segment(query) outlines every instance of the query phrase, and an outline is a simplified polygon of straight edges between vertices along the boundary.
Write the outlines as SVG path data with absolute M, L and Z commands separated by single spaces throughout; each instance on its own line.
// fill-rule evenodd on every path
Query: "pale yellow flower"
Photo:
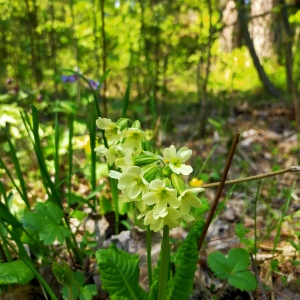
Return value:
M 121 128 L 116 123 L 111 121 L 111 119 L 99 117 L 96 121 L 96 123 L 97 127 L 105 131 L 105 135 L 108 140 L 117 142 L 122 140 L 123 138 L 121 132 Z
M 189 175 L 193 170 L 191 166 L 185 164 L 186 161 L 190 158 L 192 154 L 192 150 L 191 150 L 186 147 L 184 147 L 180 148 L 176 153 L 176 149 L 174 145 L 172 145 L 168 148 L 164 148 L 164 160 L 169 166 L 174 173 L 178 174 Z
M 173 189 L 166 187 L 166 185 L 164 181 L 158 179 L 154 179 L 149 186 L 150 190 L 151 191 L 143 195 L 142 199 L 146 205 L 155 205 L 154 210 L 153 208 L 154 215 L 161 216 L 165 211 L 168 205 L 171 207 L 175 208 L 179 207 L 180 203 L 180 202 L 177 197 L 177 193 L 175 189 Z
M 171 228 L 174 228 L 179 226 L 181 221 L 181 214 L 176 209 L 169 207 L 167 207 L 163 214 L 159 216 L 155 215 L 153 210 L 149 211 L 145 216 L 144 223 L 146 225 L 150 225 L 150 229 L 157 232 L 158 231 L 162 229 L 164 225 L 168 225 L 170 229 Z

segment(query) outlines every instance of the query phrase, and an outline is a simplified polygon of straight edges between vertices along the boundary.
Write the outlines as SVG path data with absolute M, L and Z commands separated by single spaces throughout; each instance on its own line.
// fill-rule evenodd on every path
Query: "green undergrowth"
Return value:
M 112 171 L 118 171 L 115 165 L 99 158 L 94 150 L 97 147 L 109 148 L 111 144 L 103 130 L 96 127 L 96 120 L 102 117 L 98 94 L 99 89 L 77 100 L 75 91 L 69 93 L 75 97 L 70 101 L 55 101 L 51 109 L 38 105 L 32 105 L 29 110 L 13 104 L 5 110 L 6 119 L 2 117 L 1 127 L 0 186 L 1 199 L 0 206 L 0 288 L 2 294 L 16 285 L 26 285 L 37 281 L 46 299 L 92 299 L 99 291 L 100 287 L 90 280 L 90 271 L 85 264 L 96 261 L 102 284 L 102 289 L 108 292 L 111 299 L 173 299 L 188 299 L 193 292 L 194 275 L 198 267 L 199 252 L 198 243 L 211 202 L 206 194 L 201 194 L 198 199 L 202 206 L 191 208 L 191 217 L 196 220 L 190 223 L 186 220 L 179 224 L 189 231 L 184 241 L 180 241 L 178 249 L 170 252 L 171 239 L 166 238 L 162 246 L 163 250 L 156 266 L 151 265 L 151 254 L 148 259 L 149 290 L 144 290 L 139 283 L 140 272 L 138 255 L 131 255 L 112 245 L 107 249 L 100 249 L 96 241 L 97 231 L 91 232 L 82 229 L 88 218 L 105 217 L 109 212 L 114 215 L 113 233 L 118 234 L 123 225 L 127 227 L 138 226 L 149 234 L 149 227 L 144 224 L 138 210 L 130 203 L 122 201 L 125 197 L 120 191 L 118 179 L 109 177 Z M 260 239 L 262 234 L 255 231 L 250 236 L 242 221 L 236 225 L 236 234 L 240 242 L 240 247 L 232 249 L 227 253 L 214 252 L 209 255 L 207 261 L 212 272 L 222 281 L 238 289 L 250 292 L 257 290 L 257 274 L 253 273 L 250 256 L 258 253 Z M 280 242 L 280 230 L 285 222 L 293 220 L 297 213 L 288 211 L 292 201 L 291 197 L 294 187 L 288 188 L 280 194 L 284 199 L 282 206 L 276 211 L 268 204 L 278 192 L 275 185 L 269 185 L 269 195 L 266 199 L 260 194 L 263 185 L 256 189 L 246 184 L 231 185 L 215 213 L 215 219 L 225 211 L 229 200 L 241 189 L 246 195 L 256 195 L 254 201 L 246 206 L 245 210 L 252 210 L 253 220 L 257 218 L 256 212 L 259 205 L 265 205 L 268 211 L 266 218 L 267 225 L 263 232 L 269 237 L 275 229 L 273 254 Z M 131 110 L 129 83 L 121 105 L 117 105 L 121 127 L 128 121 L 134 127 L 141 123 L 128 120 L 140 114 L 151 113 L 151 119 L 146 114 L 143 118 L 149 129 L 146 135 L 153 138 L 143 144 L 143 155 L 136 157 L 135 164 L 141 166 L 154 158 L 147 156 L 152 150 L 156 160 L 162 149 L 155 149 L 155 144 L 158 134 L 156 127 L 160 118 L 155 99 L 149 96 L 148 107 L 141 110 Z M 193 171 L 192 176 L 206 183 L 220 181 L 221 175 L 220 170 L 224 167 L 225 157 L 219 154 L 217 145 L 213 145 L 205 158 L 197 157 L 192 161 Z M 188 178 L 181 179 L 164 166 L 159 169 L 157 164 L 155 176 L 151 180 L 159 180 L 163 179 L 169 189 L 177 189 L 177 194 L 183 197 L 182 185 L 187 185 Z M 41 275 L 41 268 L 52 266 L 53 275 L 61 285 L 61 291 L 54 290 L 49 281 Z M 224 134 L 222 122 L 211 118 L 210 125 L 221 134 Z M 279 272 L 280 262 L 273 258 L 272 271 Z M 163 120 L 158 131 L 167 132 L 167 121 Z M 289 243 L 299 253 L 299 244 L 290 238 Z M 148 242 L 148 252 L 151 252 L 151 241 L 149 237 Z M 279 221 L 275 224 L 272 220 L 275 215 Z M 294 258 L 293 266 L 300 262 Z M 85 82 L 85 77 L 76 73 Z M 104 81 L 108 73 L 99 80 Z M 212 291 L 217 297 L 219 291 Z M 237 158 L 235 163 L 241 163 Z

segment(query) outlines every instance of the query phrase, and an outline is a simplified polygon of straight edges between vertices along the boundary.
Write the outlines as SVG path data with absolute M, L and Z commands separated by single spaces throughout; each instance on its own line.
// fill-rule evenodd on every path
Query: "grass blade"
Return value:
M 130 79 L 127 87 L 123 101 L 122 112 L 122 118 L 125 118 L 127 114 L 127 111 L 129 102 L 131 87 L 131 79 Z
M 16 154 L 16 150 L 6 130 L 4 130 L 5 135 L 9 145 L 10 150 L 10 154 L 14 164 L 14 168 L 16 172 L 17 177 L 20 183 L 20 188 L 21 186 L 22 193 L 20 194 L 28 209 L 30 208 L 30 205 L 29 200 L 27 194 L 27 189 L 23 176 L 20 165 L 19 160 Z

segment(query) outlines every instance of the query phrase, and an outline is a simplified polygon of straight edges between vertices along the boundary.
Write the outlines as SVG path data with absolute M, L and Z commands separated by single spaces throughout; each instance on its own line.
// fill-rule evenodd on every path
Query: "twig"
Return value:
M 276 171 L 263 174 L 256 175 L 243 178 L 225 181 L 224 185 L 237 183 L 255 180 L 264 178 L 278 175 L 290 172 L 296 172 L 300 171 L 300 166 L 291 166 L 290 168 L 286 168 L 281 170 Z M 220 183 L 221 182 L 217 182 L 215 183 L 205 184 L 200 187 L 207 188 L 214 187 L 219 185 Z
M 257 279 L 259 287 L 261 291 L 261 296 L 263 300 L 267 300 L 267 299 L 264 288 L 263 287 L 259 274 L 257 266 L 255 261 L 254 260 L 252 253 L 250 253 L 251 262 L 252 270 L 254 273 Z
M 201 248 L 202 244 L 207 232 L 209 226 L 213 218 L 216 209 L 218 205 L 221 194 L 225 183 L 230 166 L 237 146 L 240 134 L 238 133 L 237 132 L 233 141 L 232 145 L 222 176 L 221 180 L 218 184 L 217 182 L 218 188 L 218 189 L 214 200 L 205 223 L 204 226 L 203 230 L 200 237 L 198 241 L 198 252 Z

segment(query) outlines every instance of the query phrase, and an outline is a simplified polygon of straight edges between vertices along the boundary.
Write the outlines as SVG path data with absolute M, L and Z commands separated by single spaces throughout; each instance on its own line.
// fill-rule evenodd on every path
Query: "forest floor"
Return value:
M 275 299 L 279 300 L 290 299 L 300 299 L 300 255 L 291 244 L 299 246 L 300 214 L 300 172 L 289 172 L 281 175 L 238 184 L 234 188 L 231 184 L 225 186 L 220 202 L 225 201 L 225 207 L 218 215 L 211 225 L 202 248 L 198 267 L 195 278 L 194 291 L 192 299 L 213 299 L 213 295 L 217 295 L 221 299 Z M 178 147 L 186 146 L 193 150 L 193 159 L 201 158 L 201 162 L 205 162 L 205 157 L 210 156 L 209 161 L 203 171 L 208 179 L 206 183 L 218 181 L 225 164 L 232 140 L 236 132 L 240 133 L 239 143 L 227 179 L 229 180 L 262 174 L 299 165 L 300 150 L 296 132 L 292 124 L 293 116 L 293 108 L 287 108 L 285 104 L 251 107 L 245 102 L 220 126 L 210 126 L 208 137 L 203 139 L 197 139 L 198 122 L 198 114 L 197 109 L 192 109 L 183 114 L 171 116 L 172 122 L 172 133 L 159 135 L 158 142 L 161 146 L 168 146 L 173 143 Z M 207 255 L 213 251 L 220 251 L 226 254 L 234 247 L 247 247 L 253 254 L 251 268 L 259 282 L 259 287 L 255 293 L 247 293 L 235 290 L 225 285 L 212 274 L 207 263 Z M 145 234 L 134 228 L 130 231 L 125 231 L 103 243 L 107 245 L 113 240 L 121 248 L 131 253 L 138 253 L 141 258 L 141 274 L 140 281 L 143 287 L 147 288 L 147 274 L 145 254 Z M 180 243 L 186 236 L 189 230 L 181 227 L 171 231 L 171 238 Z M 155 234 L 153 240 L 152 256 L 155 264 L 160 248 L 160 234 Z M 246 242 L 242 244 L 235 232 L 236 224 L 243 224 L 248 232 L 245 238 Z M 206 188 L 205 197 L 212 203 L 217 188 Z M 254 255 L 254 240 L 256 240 L 257 253 Z M 276 268 L 272 267 L 275 259 L 278 263 Z
M 193 299 L 213 299 L 213 295 L 218 295 L 219 299 L 300 299 L 300 257 L 299 253 L 300 211 L 300 172 L 290 172 L 279 176 L 238 184 L 234 187 L 226 184 L 220 201 L 226 201 L 225 206 L 211 225 L 202 248 L 198 268 L 196 272 Z M 202 163 L 210 156 L 203 171 L 207 179 L 207 183 L 218 181 L 224 167 L 232 140 L 236 132 L 240 132 L 240 140 L 227 179 L 234 179 L 266 173 L 300 164 L 300 149 L 293 123 L 293 110 L 284 104 L 251 107 L 245 102 L 219 126 L 209 125 L 207 137 L 203 139 L 197 138 L 198 122 L 198 113 L 196 109 L 192 109 L 182 114 L 171 116 L 173 129 L 170 134 L 158 134 L 158 145 L 167 146 L 174 144 L 179 147 L 186 146 L 193 150 L 192 160 L 200 159 Z M 257 254 L 253 254 L 252 268 L 259 281 L 260 286 L 255 293 L 244 293 L 225 287 L 212 273 L 207 264 L 207 254 L 217 250 L 227 254 L 232 247 L 255 247 L 240 243 L 235 232 L 235 227 L 240 222 L 249 231 L 245 238 L 254 241 L 255 234 Z M 147 288 L 147 274 L 145 254 L 145 233 L 134 227 L 130 230 L 124 230 L 117 236 L 107 234 L 111 224 L 109 218 L 91 219 L 85 223 L 86 229 L 93 231 L 96 225 L 99 231 L 98 247 L 107 247 L 113 240 L 122 249 L 131 253 L 138 253 L 141 258 L 141 270 L 140 281 L 142 286 Z M 171 235 L 176 245 L 187 236 L 188 228 L 181 228 L 171 230 Z M 152 255 L 154 264 L 158 257 L 161 237 L 158 233 L 153 236 Z M 61 287 L 50 274 L 50 269 L 44 269 L 43 275 L 57 293 Z M 100 280 L 95 262 L 89 261 L 90 273 L 93 282 L 100 286 Z M 213 200 L 216 188 L 207 188 L 204 193 L 210 204 Z M 27 298 L 22 290 L 22 299 L 38 299 L 32 290 Z M 105 292 L 99 290 L 98 300 L 110 299 Z M 15 293 L 2 295 L 1 299 L 17 299 Z M 279 261 L 275 269 L 271 264 L 275 258 Z M 292 245 L 298 245 L 298 253 Z M 88 190 L 81 186 L 83 192 Z

